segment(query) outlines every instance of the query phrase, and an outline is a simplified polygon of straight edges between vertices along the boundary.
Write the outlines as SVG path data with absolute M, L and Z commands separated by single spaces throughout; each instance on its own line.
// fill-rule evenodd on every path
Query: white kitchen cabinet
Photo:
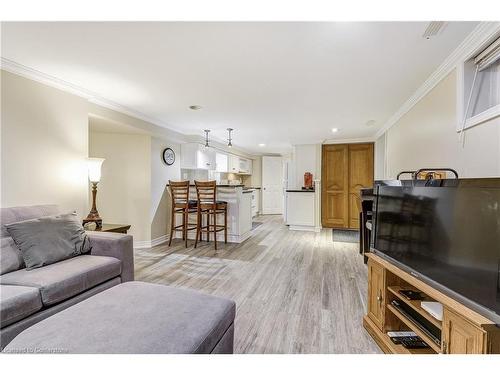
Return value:
M 239 173 L 239 157 L 234 155 L 229 155 L 229 172 L 232 173 Z
M 260 190 L 255 189 L 255 190 L 252 191 L 252 217 L 254 217 L 258 215 L 260 208 L 259 210 L 260 204 Z
M 289 230 L 310 231 L 319 232 L 320 228 L 316 224 L 316 207 L 320 205 L 316 205 L 316 192 L 312 191 L 298 190 L 287 190 L 286 195 L 286 214 L 285 223 L 289 226 Z
M 215 170 L 218 172 L 225 173 L 230 172 L 229 165 L 229 158 L 227 154 L 220 153 L 216 152 L 216 166 Z
M 230 155 L 229 158 L 229 172 L 232 173 L 247 175 L 251 175 L 252 173 L 252 160 L 234 155 Z
M 253 171 L 253 160 L 251 159 L 247 159 L 248 161 L 248 175 L 252 175 Z
M 242 174 L 251 175 L 252 173 L 252 160 L 240 157 L 239 160 L 239 173 Z
M 205 148 L 203 145 L 195 143 L 187 143 L 185 144 L 181 144 L 181 168 L 190 169 L 197 169 L 216 170 L 216 154 L 214 150 L 210 148 Z

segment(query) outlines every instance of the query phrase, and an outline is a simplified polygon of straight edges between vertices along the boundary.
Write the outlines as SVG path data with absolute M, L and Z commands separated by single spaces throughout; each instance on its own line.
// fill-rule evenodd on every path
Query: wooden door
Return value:
M 262 214 L 283 214 L 283 209 L 284 194 L 283 187 L 283 161 L 281 157 L 274 157 L 264 156 L 262 159 Z
M 348 217 L 348 145 L 323 145 L 322 154 L 322 226 L 333 228 L 347 228 L 349 224 Z
M 338 228 L 359 229 L 359 214 L 361 210 L 360 188 L 366 188 L 373 187 L 373 174 L 374 166 L 373 143 L 364 143 L 360 144 L 323 145 L 322 154 L 322 227 Z
M 368 263 L 368 308 L 367 315 L 380 330 L 383 330 L 384 324 L 384 305 L 385 297 L 384 268 L 370 259 Z
M 373 187 L 374 171 L 374 150 L 373 143 L 366 143 L 362 144 L 348 144 L 349 170 L 349 212 L 348 227 L 351 229 L 359 229 L 359 214 L 361 211 L 361 206 L 360 189 Z
M 443 316 L 442 345 L 444 354 L 480 354 L 485 353 L 485 332 L 480 328 L 474 325 L 464 318 L 445 308 Z

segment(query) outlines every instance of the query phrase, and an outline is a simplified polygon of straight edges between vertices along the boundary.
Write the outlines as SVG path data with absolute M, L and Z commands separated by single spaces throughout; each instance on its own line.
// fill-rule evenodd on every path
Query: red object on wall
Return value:
M 304 175 L 304 188 L 307 189 L 312 189 L 313 187 L 313 176 L 310 172 L 306 172 Z

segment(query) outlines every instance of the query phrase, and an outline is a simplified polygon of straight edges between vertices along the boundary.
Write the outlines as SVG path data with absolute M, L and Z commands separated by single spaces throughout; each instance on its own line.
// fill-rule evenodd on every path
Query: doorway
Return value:
M 284 202 L 283 183 L 283 161 L 282 157 L 268 156 L 262 156 L 262 208 L 263 214 L 283 214 L 283 200 Z

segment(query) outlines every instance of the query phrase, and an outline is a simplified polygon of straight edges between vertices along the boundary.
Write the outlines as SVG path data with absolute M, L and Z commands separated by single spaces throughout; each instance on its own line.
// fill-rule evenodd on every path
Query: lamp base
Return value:
M 87 223 L 92 222 L 96 223 L 97 230 L 98 229 L 102 228 L 102 220 L 99 215 L 98 211 L 96 207 L 97 184 L 99 182 L 92 182 L 92 207 L 87 217 L 83 220 L 82 225 L 84 225 Z
M 102 220 L 100 217 L 98 212 L 96 211 L 91 211 L 88 215 L 82 222 L 83 225 L 92 222 L 96 223 L 96 226 L 98 229 L 102 227 Z

